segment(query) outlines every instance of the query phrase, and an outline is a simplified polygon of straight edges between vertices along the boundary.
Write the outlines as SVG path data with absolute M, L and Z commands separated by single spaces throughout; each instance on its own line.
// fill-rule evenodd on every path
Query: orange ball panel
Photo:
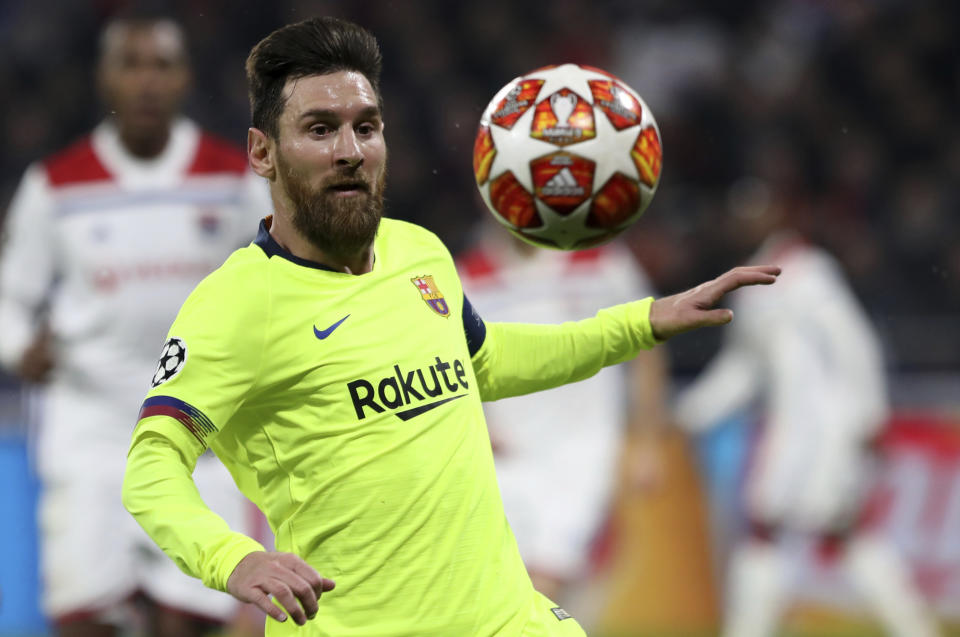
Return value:
M 565 152 L 558 152 L 531 161 L 531 168 L 535 193 L 538 198 L 559 214 L 568 215 L 589 198 L 592 192 L 592 185 L 595 166 L 594 161 Z
M 642 180 L 647 186 L 652 188 L 657 182 L 660 175 L 662 160 L 662 147 L 656 131 L 653 127 L 647 127 L 639 135 L 631 151 L 631 155 Z
M 638 100 L 616 82 L 612 81 L 590 80 L 589 84 L 593 95 L 594 105 L 605 113 L 613 126 L 618 130 L 622 130 L 626 128 L 640 124 L 642 117 L 642 108 Z
M 478 186 L 486 183 L 489 178 L 490 167 L 496 154 L 492 136 L 488 126 L 482 126 L 479 130 L 476 137 L 473 153 L 473 169 Z
M 497 212 L 512 225 L 518 228 L 528 228 L 539 227 L 543 224 L 537 213 L 533 197 L 519 182 L 511 172 L 506 172 L 495 179 L 491 182 L 489 191 L 491 203 Z
M 587 226 L 597 228 L 613 228 L 625 222 L 638 208 L 640 204 L 640 194 L 638 184 L 633 180 L 620 173 L 615 173 L 595 195 L 586 222 Z
M 590 104 L 568 89 L 562 89 L 537 104 L 530 132 L 531 137 L 561 146 L 565 146 L 594 138 L 596 134 L 593 108 Z
M 503 98 L 491 115 L 491 122 L 509 130 L 527 110 L 534 105 L 537 96 L 545 81 L 534 79 L 528 79 L 520 82 Z

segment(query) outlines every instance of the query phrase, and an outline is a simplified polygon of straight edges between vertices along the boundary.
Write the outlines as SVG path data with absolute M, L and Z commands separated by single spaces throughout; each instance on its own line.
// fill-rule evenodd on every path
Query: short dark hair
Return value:
M 253 126 L 276 138 L 278 134 L 278 120 L 285 104 L 283 90 L 288 80 L 314 75 L 321 75 L 344 71 L 355 71 L 363 74 L 370 83 L 382 108 L 379 86 L 382 58 L 378 43 L 369 31 L 349 21 L 323 15 L 288 25 L 274 31 L 253 47 L 246 61 L 246 69 Z

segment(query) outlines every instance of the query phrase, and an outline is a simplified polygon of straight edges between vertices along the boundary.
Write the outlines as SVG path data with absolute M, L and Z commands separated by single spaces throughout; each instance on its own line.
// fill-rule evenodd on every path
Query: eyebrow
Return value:
M 342 119 L 342 112 L 329 109 L 311 109 L 304 112 L 299 118 L 301 121 L 310 118 L 321 120 L 338 120 Z M 357 114 L 356 119 L 380 118 L 381 114 L 379 107 L 375 106 L 369 106 L 360 110 Z

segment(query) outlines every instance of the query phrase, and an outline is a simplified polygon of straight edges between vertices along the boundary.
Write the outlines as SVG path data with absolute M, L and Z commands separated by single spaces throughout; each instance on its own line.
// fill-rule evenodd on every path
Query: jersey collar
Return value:
M 93 130 L 91 137 L 93 145 L 98 157 L 123 186 L 136 189 L 155 189 L 167 187 L 177 187 L 181 182 L 196 154 L 200 136 L 200 128 L 186 117 L 179 117 L 172 122 L 168 141 L 162 152 L 152 159 L 141 159 L 132 155 L 123 144 L 114 120 L 108 117 Z
M 272 216 L 266 218 L 261 220 L 258 233 L 253 243 L 261 248 L 267 256 L 269 258 L 276 256 L 287 260 L 299 265 L 306 267 L 334 272 L 338 271 L 324 264 L 296 256 L 284 249 L 280 245 L 270 234 L 269 229 Z

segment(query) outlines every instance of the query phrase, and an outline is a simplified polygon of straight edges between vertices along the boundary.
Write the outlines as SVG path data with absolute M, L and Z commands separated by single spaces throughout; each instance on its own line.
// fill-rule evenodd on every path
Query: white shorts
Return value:
M 779 431 L 771 428 L 764 432 L 748 472 L 746 486 L 746 509 L 754 520 L 765 523 L 782 525 L 795 530 L 819 533 L 829 533 L 846 529 L 856 519 L 867 492 L 873 459 L 862 444 L 844 440 L 838 435 L 822 434 L 818 436 L 815 431 Z
M 77 613 L 97 613 L 117 606 L 139 591 L 162 605 L 203 617 L 225 621 L 236 611 L 238 604 L 230 595 L 205 587 L 200 580 L 184 574 L 144 532 L 120 503 L 121 480 L 116 477 L 95 474 L 78 480 L 44 483 L 39 508 L 41 536 L 41 557 L 44 586 L 44 611 L 54 619 Z M 253 506 L 238 493 L 228 473 L 214 456 L 204 455 L 198 462 L 194 476 L 203 499 L 235 529 L 242 531 L 252 517 L 249 508 Z
M 568 579 L 584 572 L 588 565 L 590 548 L 608 513 L 614 487 L 618 448 L 616 434 L 604 440 L 602 435 L 589 440 L 590 424 L 584 424 L 583 429 L 588 435 L 582 438 L 553 439 L 529 453 L 507 452 L 496 455 L 496 470 L 507 519 L 516 538 L 521 555 L 528 569 L 562 579 Z
M 44 590 L 43 609 L 54 620 L 72 615 L 96 615 L 112 610 L 140 591 L 162 605 L 213 620 L 227 620 L 239 605 L 230 595 L 205 587 L 200 580 L 184 574 L 145 533 L 122 505 L 121 495 L 126 453 L 136 414 L 125 425 L 125 435 L 114 441 L 107 434 L 116 423 L 102 402 L 90 400 L 71 391 L 53 387 L 44 400 L 37 454 L 41 490 L 38 508 L 41 569 Z M 208 452 L 199 459 L 193 477 L 205 502 L 235 530 L 248 533 L 257 528 L 259 512 L 237 489 L 230 475 L 217 458 Z

